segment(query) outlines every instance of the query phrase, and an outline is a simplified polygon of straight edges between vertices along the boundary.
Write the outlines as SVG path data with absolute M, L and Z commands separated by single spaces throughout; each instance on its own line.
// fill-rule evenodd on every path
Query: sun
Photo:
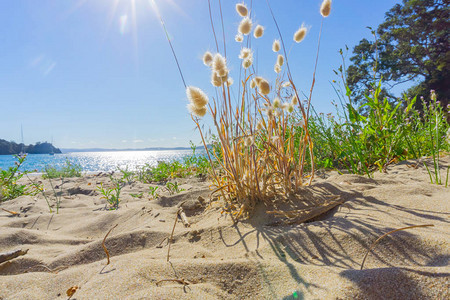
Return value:
M 181 15 L 182 17 L 189 18 L 188 14 L 173 0 L 100 0 L 96 1 L 80 0 L 76 0 L 72 7 L 64 14 L 66 17 L 82 10 L 94 10 L 105 14 L 105 30 L 100 41 L 100 45 L 104 43 L 111 33 L 115 32 L 124 37 L 128 36 L 131 37 L 135 63 L 137 68 L 139 68 L 139 36 L 138 19 L 147 18 L 153 18 L 158 20 L 161 24 L 164 32 L 169 39 L 169 35 L 162 20 L 162 12 L 166 13 Z

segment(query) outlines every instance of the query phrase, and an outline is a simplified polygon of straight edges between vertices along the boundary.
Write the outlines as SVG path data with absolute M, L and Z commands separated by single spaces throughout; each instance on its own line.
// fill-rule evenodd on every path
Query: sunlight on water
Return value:
M 167 162 L 177 160 L 182 160 L 183 158 L 192 154 L 192 150 L 166 150 L 162 151 L 128 151 L 106 152 L 78 152 L 62 154 L 57 154 L 52 156 L 47 154 L 29 154 L 25 163 L 20 169 L 23 170 L 43 172 L 45 170 L 45 166 L 50 165 L 59 168 L 64 165 L 67 159 L 73 163 L 82 165 L 83 171 L 93 172 L 102 171 L 115 171 L 119 168 L 123 169 L 128 167 L 128 170 L 135 170 L 147 164 L 156 165 L 158 161 L 163 161 Z M 0 169 L 6 169 L 14 165 L 15 158 L 11 155 L 0 155 Z M 205 152 L 199 151 L 199 155 Z

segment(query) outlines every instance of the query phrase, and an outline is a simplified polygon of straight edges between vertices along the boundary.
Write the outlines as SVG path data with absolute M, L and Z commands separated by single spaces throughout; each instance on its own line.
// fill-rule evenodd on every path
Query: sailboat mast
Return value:
M 19 155 L 21 155 L 21 156 L 25 154 L 24 147 L 25 147 L 24 143 L 23 130 L 23 126 L 21 123 L 21 142 L 22 146 L 21 151 Z

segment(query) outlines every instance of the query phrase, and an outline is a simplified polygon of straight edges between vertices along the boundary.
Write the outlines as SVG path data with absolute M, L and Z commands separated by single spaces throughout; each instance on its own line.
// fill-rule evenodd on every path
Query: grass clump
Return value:
M 427 156 L 433 158 L 433 167 L 431 171 L 426 164 L 432 183 L 442 184 L 439 160 L 441 152 L 449 152 L 450 146 L 447 136 L 449 125 L 446 119 L 447 113 L 437 100 L 434 92 L 432 91 L 428 102 L 421 96 L 423 111 L 416 110 L 418 98 L 409 99 L 405 98 L 395 101 L 382 96 L 381 80 L 366 97 L 366 103 L 357 105 L 352 100 L 352 93 L 345 81 L 344 69 L 340 66 L 339 70 L 343 84 L 343 88 L 338 85 L 334 86 L 341 105 L 334 103 L 337 111 L 336 116 L 332 115 L 317 114 L 313 108 L 313 115 L 309 123 L 311 135 L 316 142 L 314 152 L 315 162 L 318 167 L 326 168 L 347 169 L 350 173 L 371 176 L 375 170 L 386 171 L 387 166 L 402 160 L 411 159 L 420 159 Z
M 122 175 L 122 178 L 119 180 L 125 183 L 130 184 L 134 182 L 135 178 L 135 172 L 128 170 L 128 166 L 124 169 L 122 169 L 118 167 L 118 169 Z
M 60 168 L 58 168 L 54 166 L 46 166 L 45 169 L 45 173 L 43 174 L 43 178 L 46 179 L 60 178 L 81 177 L 82 175 L 82 166 L 79 164 L 73 163 L 68 159 L 66 159 L 65 165 Z
M 157 191 L 159 187 L 157 185 L 156 187 L 150 186 L 149 188 L 149 192 L 148 192 L 152 199 L 156 199 L 159 198 L 160 195 L 159 194 Z
M 112 177 L 110 177 L 111 183 L 112 181 L 112 186 L 111 188 L 107 188 L 103 186 L 102 182 L 100 186 L 97 186 L 98 191 L 103 195 L 102 198 L 107 200 L 107 201 L 109 205 L 109 210 L 117 210 L 119 207 L 121 190 L 123 186 L 123 182 Z
M 308 126 L 311 97 L 314 86 L 315 70 L 308 100 L 305 105 L 299 101 L 299 92 L 292 79 L 287 52 L 276 20 L 267 1 L 269 11 L 272 15 L 279 34 L 279 41 L 275 40 L 272 48 L 267 50 L 276 52 L 274 58 L 275 65 L 270 64 L 270 69 L 275 71 L 276 80 L 272 81 L 259 75 L 254 66 L 254 49 L 250 48 L 253 28 L 258 31 L 252 35 L 256 38 L 262 38 L 263 32 L 260 25 L 255 25 L 244 2 L 236 6 L 237 13 L 242 17 L 235 40 L 242 44 L 239 56 L 241 60 L 237 96 L 230 87 L 234 81 L 231 76 L 226 57 L 226 44 L 221 52 L 216 39 L 217 53 L 206 52 L 202 62 L 211 69 L 211 83 L 215 88 L 215 96 L 210 100 L 206 94 L 197 87 L 187 86 L 186 93 L 189 100 L 188 109 L 200 133 L 205 149 L 208 150 L 200 124 L 200 120 L 207 112 L 211 115 L 218 143 L 207 153 L 213 175 L 215 190 L 226 202 L 230 212 L 237 217 L 250 213 L 258 203 L 262 202 L 268 205 L 274 205 L 279 198 L 296 192 L 300 186 L 310 183 L 314 175 L 313 146 Z M 307 35 L 307 29 L 303 24 L 293 36 L 295 42 L 300 43 Z M 299 115 L 301 126 L 296 126 L 294 119 L 295 114 Z M 306 178 L 306 160 L 310 161 L 310 172 Z M 220 166 L 220 171 L 215 170 L 215 162 Z
M 191 155 L 184 157 L 182 161 L 160 162 L 155 166 L 147 164 L 139 169 L 136 173 L 137 180 L 144 183 L 164 182 L 174 178 L 185 178 L 189 176 L 193 176 L 203 178 L 208 174 L 210 165 L 206 157 L 205 156 L 196 154 L 196 147 L 191 141 L 191 148 L 193 152 Z
M 184 189 L 179 187 L 178 183 L 176 181 L 174 182 L 167 182 L 166 184 L 166 188 L 170 195 L 177 194 L 177 193 L 181 193 L 181 192 L 186 190 Z

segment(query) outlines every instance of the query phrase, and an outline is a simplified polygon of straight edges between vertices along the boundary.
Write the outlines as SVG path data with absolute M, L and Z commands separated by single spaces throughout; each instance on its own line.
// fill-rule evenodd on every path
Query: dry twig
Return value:
M 11 252 L 0 253 L 0 263 L 2 263 L 24 255 L 27 254 L 27 253 L 29 249 L 24 250 L 18 249 L 20 250 L 9 251 Z
M 190 224 L 184 211 L 183 208 L 180 207 L 178 214 L 180 216 L 181 220 L 183 223 L 185 227 L 190 227 Z
M 109 265 L 110 261 L 110 255 L 105 245 L 105 243 L 106 239 L 112 230 L 118 226 L 118 224 L 115 225 L 115 226 L 111 228 L 105 236 L 102 243 L 102 246 L 107 257 L 107 265 Z
M 26 272 L 28 272 L 33 269 L 39 267 L 41 267 L 47 270 L 52 273 L 57 274 L 58 274 L 58 272 L 68 268 L 68 266 L 60 266 L 53 269 L 51 269 L 45 265 L 41 264 L 37 265 L 35 265 L 31 267 L 30 266 Z
M 163 279 L 156 282 L 156 285 L 160 284 L 161 282 L 172 281 L 185 285 L 185 286 L 190 284 L 191 283 L 187 281 L 182 278 L 180 279 L 177 278 L 173 279 Z
M 164 239 L 155 247 L 158 248 L 163 248 L 162 244 L 167 238 L 168 240 L 168 237 L 164 237 Z
M 2 210 L 13 215 L 18 215 L 20 214 L 14 211 L 12 211 L 2 208 Z
M 375 246 L 380 240 L 389 235 L 398 231 L 400 231 L 408 229 L 423 227 L 430 227 L 435 226 L 432 224 L 429 224 L 425 225 L 417 225 L 405 227 L 393 230 L 389 232 L 384 234 L 374 241 L 366 253 L 361 264 L 361 266 L 360 270 L 362 270 L 366 259 L 369 253 Z
M 173 236 L 176 225 L 178 220 L 178 216 L 181 209 L 181 207 L 177 212 L 176 217 L 175 215 L 175 220 L 173 228 L 170 236 L 168 240 L 168 247 L 167 260 L 169 263 L 170 253 L 170 249 Z

